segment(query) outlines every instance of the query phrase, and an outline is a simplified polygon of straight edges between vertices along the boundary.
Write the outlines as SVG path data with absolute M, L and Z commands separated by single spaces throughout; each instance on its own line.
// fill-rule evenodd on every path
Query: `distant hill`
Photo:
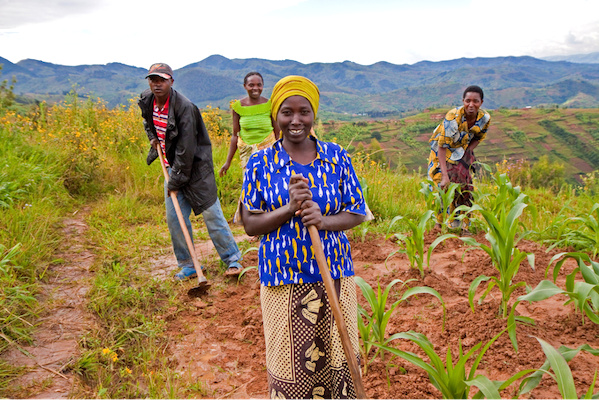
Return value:
M 100 65 L 63 66 L 30 59 L 23 60 L 15 64 L 11 63 L 7 60 L 0 57 L 0 64 L 4 64 L 1 72 L 3 80 L 15 76 L 17 80 L 14 90 L 16 94 L 25 95 L 42 99 L 66 95 L 76 84 L 78 93 L 103 98 L 111 106 L 127 103 L 128 99 L 139 94 L 148 85 L 143 79 L 147 70 L 118 63 Z
M 543 57 L 544 60 L 551 61 L 567 61 L 575 63 L 599 63 L 599 52 L 592 53 L 584 54 L 579 54 L 564 56 L 557 56 Z
M 245 96 L 241 81 L 248 71 L 259 71 L 265 77 L 266 97 L 278 79 L 289 74 L 305 75 L 317 83 L 321 91 L 321 108 L 325 111 L 376 116 L 459 103 L 463 89 L 470 84 L 479 84 L 485 91 L 485 107 L 491 109 L 503 107 L 509 108 L 555 104 L 572 107 L 599 107 L 599 64 L 541 60 L 530 57 L 466 58 L 437 62 L 424 61 L 410 65 L 399 65 L 383 62 L 363 66 L 352 62 L 303 64 L 292 60 L 275 61 L 260 59 L 231 59 L 218 55 L 213 55 L 199 62 L 188 65 L 175 71 L 175 87 L 202 108 L 209 104 L 228 109 L 229 100 Z M 64 66 L 28 59 L 16 63 L 0 58 L 3 65 L 2 79 L 16 77 L 15 93 L 41 99 L 65 95 L 75 84 L 79 94 L 100 97 L 106 100 L 109 106 L 125 104 L 147 87 L 144 69 L 117 63 L 98 65 Z

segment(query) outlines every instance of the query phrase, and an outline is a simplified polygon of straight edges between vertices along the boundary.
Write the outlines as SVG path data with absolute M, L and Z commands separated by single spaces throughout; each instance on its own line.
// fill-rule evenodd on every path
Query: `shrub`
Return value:
M 599 169 L 589 173 L 582 176 L 583 185 L 583 189 L 584 193 L 590 196 L 594 196 L 599 194 Z
M 219 108 L 212 108 L 209 104 L 202 112 L 202 118 L 209 134 L 210 138 L 213 143 L 219 143 L 227 140 L 230 134 L 229 130 L 225 125 Z
M 532 164 L 527 160 L 521 159 L 514 161 L 505 159 L 501 162 L 496 164 L 497 171 L 508 175 L 511 182 L 519 186 L 536 189 L 545 188 L 549 189 L 556 193 L 558 192 L 565 182 L 565 165 L 557 161 L 550 161 L 548 155 L 542 155 L 536 163 Z

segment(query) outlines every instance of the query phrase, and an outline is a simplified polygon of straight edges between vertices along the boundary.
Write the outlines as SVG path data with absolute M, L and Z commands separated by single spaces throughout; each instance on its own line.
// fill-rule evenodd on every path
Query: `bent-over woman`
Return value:
M 337 292 L 355 355 L 359 359 L 356 288 L 349 241 L 344 231 L 360 224 L 365 218 L 365 203 L 361 187 L 347 152 L 337 144 L 317 140 L 310 132 L 318 110 L 319 91 L 316 85 L 305 77 L 287 76 L 275 85 L 271 98 L 273 118 L 280 127 L 282 138 L 269 147 L 252 155 L 244 172 L 241 214 L 246 232 L 250 235 L 262 235 L 259 250 L 259 266 L 261 286 L 261 299 L 266 347 L 266 363 L 270 398 L 356 398 L 356 393 L 313 250 L 306 226 L 313 225 L 318 228 L 325 254 Z
M 452 213 L 454 209 L 461 205 L 472 206 L 472 166 L 475 161 L 473 150 L 484 140 L 489 127 L 491 118 L 488 112 L 480 108 L 483 103 L 484 97 L 483 91 L 479 86 L 473 85 L 466 88 L 463 94 L 463 106 L 448 111 L 442 123 L 437 126 L 429 141 L 431 149 L 429 154 L 428 175 L 441 189 L 445 189 L 451 181 L 460 185 L 452 204 L 448 206 L 449 210 L 440 210 L 437 216 L 437 228 L 443 219 L 441 213 L 446 212 Z M 462 234 L 468 234 L 469 220 L 465 216 L 462 220 Z M 452 228 L 459 228 L 459 220 L 449 221 Z

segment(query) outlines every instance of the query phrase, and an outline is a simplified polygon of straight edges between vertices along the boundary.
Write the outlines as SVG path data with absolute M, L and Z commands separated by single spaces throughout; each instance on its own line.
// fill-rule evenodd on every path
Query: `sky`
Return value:
M 217 54 L 230 58 L 259 58 L 271 60 L 294 60 L 302 63 L 351 61 L 363 65 L 384 61 L 396 64 L 413 64 L 421 60 L 438 61 L 468 57 L 530 56 L 539 57 L 599 52 L 599 0 L 273 0 L 0 0 L 0 56 L 14 63 L 27 58 L 63 65 L 102 64 L 117 62 L 146 69 L 154 62 L 165 62 L 177 69 Z

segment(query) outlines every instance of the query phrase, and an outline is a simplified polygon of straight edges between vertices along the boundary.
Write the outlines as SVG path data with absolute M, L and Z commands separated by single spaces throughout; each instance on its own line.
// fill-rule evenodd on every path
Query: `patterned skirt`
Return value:
M 356 393 L 337 329 L 323 282 L 303 284 L 291 284 L 274 287 L 261 286 L 261 299 L 266 347 L 266 361 L 270 398 L 356 398 Z M 357 308 L 356 287 L 353 277 L 345 277 L 334 281 L 339 300 L 354 352 L 359 362 L 359 348 L 357 322 Z
M 244 170 L 251 155 L 256 152 L 265 148 L 269 147 L 276 142 L 275 136 L 273 130 L 262 142 L 255 144 L 246 144 L 239 135 L 238 139 L 237 144 L 241 163 L 242 171 Z

